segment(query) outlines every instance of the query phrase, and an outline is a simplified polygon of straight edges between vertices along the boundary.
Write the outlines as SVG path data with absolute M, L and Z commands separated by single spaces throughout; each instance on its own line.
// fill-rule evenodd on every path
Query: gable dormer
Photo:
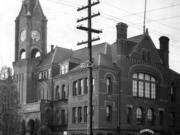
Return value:
M 147 32 L 140 37 L 142 37 L 140 41 L 139 39 L 138 41 L 135 47 L 134 47 L 129 55 L 134 58 L 137 59 L 141 60 L 148 63 L 162 64 L 162 60 L 152 40 L 147 31 L 145 31 Z

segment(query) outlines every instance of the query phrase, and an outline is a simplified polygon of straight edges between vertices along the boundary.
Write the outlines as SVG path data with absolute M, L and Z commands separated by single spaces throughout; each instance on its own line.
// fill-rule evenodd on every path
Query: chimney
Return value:
M 160 55 L 163 61 L 163 65 L 167 67 L 169 67 L 169 38 L 165 36 L 163 36 L 159 38 L 160 46 Z
M 51 45 L 51 53 L 54 49 L 54 45 Z
M 116 25 L 117 31 L 117 39 L 116 44 L 117 42 L 116 49 L 117 55 L 126 55 L 127 53 L 127 44 L 126 46 L 127 40 L 127 31 L 128 25 L 124 23 L 121 22 Z
M 124 23 L 121 22 L 116 25 L 117 31 L 117 40 L 120 39 L 127 39 L 127 31 L 128 25 Z

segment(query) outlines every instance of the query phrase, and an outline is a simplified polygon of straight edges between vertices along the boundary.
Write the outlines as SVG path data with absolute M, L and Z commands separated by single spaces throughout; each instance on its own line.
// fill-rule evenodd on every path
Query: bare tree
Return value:
M 11 77 L 12 77 L 12 69 L 10 67 L 4 66 L 3 66 L 0 71 L 0 79 L 3 80 L 7 79 Z

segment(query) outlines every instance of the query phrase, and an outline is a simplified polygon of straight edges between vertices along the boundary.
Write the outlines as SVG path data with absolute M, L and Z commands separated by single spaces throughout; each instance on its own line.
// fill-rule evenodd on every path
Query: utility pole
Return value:
M 82 11 L 80 10 L 88 9 L 88 16 L 84 18 L 84 17 L 80 19 L 77 20 L 78 23 L 86 20 L 88 21 L 88 27 L 80 26 L 82 25 L 78 26 L 77 25 L 77 29 L 82 30 L 88 32 L 88 41 L 83 41 L 77 44 L 77 45 L 88 44 L 89 61 L 88 65 L 89 71 L 89 84 L 88 101 L 88 116 L 87 131 L 87 135 L 91 135 L 93 134 L 92 127 L 92 87 L 93 89 L 92 82 L 93 77 L 92 74 L 92 68 L 93 64 L 92 57 L 92 42 L 100 40 L 99 36 L 98 38 L 93 38 L 92 40 L 92 33 L 96 33 L 98 34 L 103 32 L 101 30 L 97 30 L 92 28 L 92 18 L 93 18 L 100 15 L 100 13 L 99 12 L 95 14 L 92 14 L 91 8 L 96 5 L 100 3 L 99 1 L 95 2 L 92 3 L 91 0 L 88 0 L 88 5 L 82 7 L 77 9 L 77 11 Z

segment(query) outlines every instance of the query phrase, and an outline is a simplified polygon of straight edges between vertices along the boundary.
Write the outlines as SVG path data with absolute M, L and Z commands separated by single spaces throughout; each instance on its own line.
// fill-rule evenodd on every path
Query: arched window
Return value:
M 153 119 L 154 115 L 153 109 L 148 109 L 147 113 L 147 117 L 148 123 L 153 124 L 153 121 L 154 117 Z
M 107 79 L 106 77 L 106 84 L 107 94 L 112 94 L 112 80 L 109 76 Z
M 132 92 L 133 96 L 142 97 L 153 99 L 157 98 L 156 97 L 157 81 L 152 75 L 144 73 L 134 73 L 132 76 Z
M 31 133 L 34 129 L 35 121 L 32 119 L 30 119 L 27 124 L 27 126 Z
M 26 57 L 26 53 L 24 49 L 23 48 L 20 52 L 20 59 L 25 59 Z
M 41 56 L 41 54 L 39 50 L 35 48 L 35 49 L 32 50 L 31 54 L 31 58 L 36 58 Z
M 143 120 L 143 112 L 142 108 L 138 107 L 140 108 L 137 108 L 136 113 L 136 119 L 138 124 L 142 124 Z

